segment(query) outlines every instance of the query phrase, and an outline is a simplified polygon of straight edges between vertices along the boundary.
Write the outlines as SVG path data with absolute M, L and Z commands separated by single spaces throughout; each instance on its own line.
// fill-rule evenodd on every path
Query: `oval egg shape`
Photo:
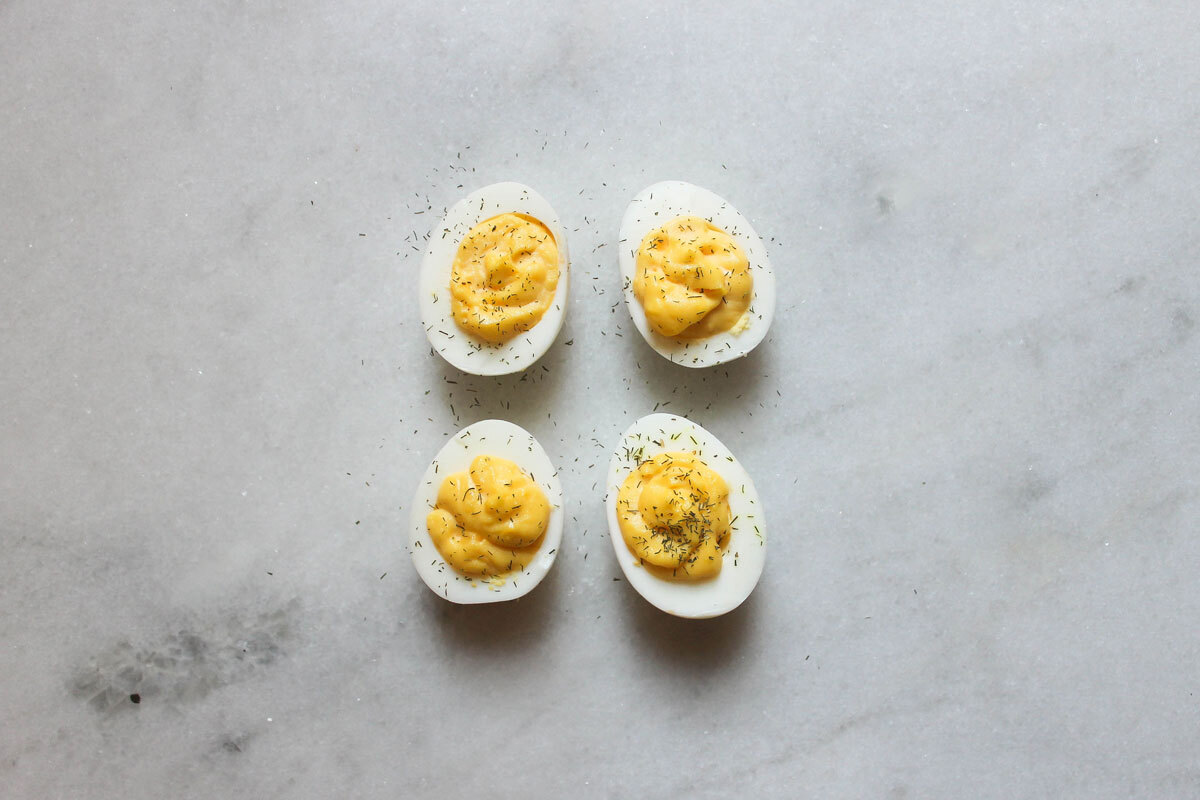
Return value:
M 679 617 L 699 619 L 719 616 L 735 609 L 749 596 L 759 581 L 765 563 L 766 527 L 759 497 L 750 476 L 725 445 L 703 427 L 685 418 L 669 414 L 656 413 L 641 418 L 626 430 L 612 455 L 606 483 L 606 512 L 610 536 L 618 562 L 628 582 L 643 598 L 662 611 Z M 728 489 L 729 534 L 721 558 L 720 570 L 715 576 L 695 581 L 682 581 L 665 578 L 643 563 L 626 542 L 621 529 L 618 508 L 618 497 L 627 479 L 643 464 L 669 452 L 691 454 L 722 478 Z
M 515 599 L 528 593 L 542 581 L 555 562 L 563 531 L 563 495 L 557 472 L 543 448 L 534 436 L 519 426 L 506 421 L 493 419 L 481 421 L 462 429 L 442 447 L 423 475 L 413 498 L 409 534 L 409 547 L 417 573 L 435 594 L 454 603 L 467 604 L 489 603 Z M 490 578 L 469 575 L 454 568 L 440 552 L 431 535 L 428 520 L 430 514 L 438 505 L 438 495 L 445 480 L 452 475 L 468 471 L 478 456 L 490 456 L 511 461 L 525 473 L 541 491 L 549 505 L 549 520 L 532 556 L 527 564 L 504 575 Z
M 747 355 L 765 338 L 774 315 L 776 304 L 776 285 L 765 245 L 746 218 L 732 205 L 707 189 L 681 181 L 666 181 L 651 185 L 637 194 L 624 213 L 619 234 L 618 261 L 626 303 L 636 328 L 651 347 L 668 360 L 686 367 L 701 368 L 722 364 Z M 753 284 L 750 304 L 739 324 L 705 338 L 683 339 L 662 335 L 652 329 L 641 301 L 635 296 L 634 287 L 638 251 L 646 236 L 681 215 L 699 217 L 716 226 L 731 237 L 746 255 Z
M 532 365 L 550 348 L 562 327 L 567 306 L 569 278 L 569 257 L 566 231 L 554 209 L 542 196 L 527 186 L 512 181 L 487 186 L 473 192 L 450 208 L 438 228 L 431 232 L 422 264 L 419 283 L 421 320 L 430 344 L 447 362 L 467 373 L 489 376 L 518 372 Z M 548 307 L 532 327 L 500 343 L 486 341 L 464 330 L 455 320 L 451 292 L 451 285 L 455 259 L 464 237 L 484 220 L 510 213 L 533 219 L 545 226 L 552 236 L 558 253 L 558 281 Z

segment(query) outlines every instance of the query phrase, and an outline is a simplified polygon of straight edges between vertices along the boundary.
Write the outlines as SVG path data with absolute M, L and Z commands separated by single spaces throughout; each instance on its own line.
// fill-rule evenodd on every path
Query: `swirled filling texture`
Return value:
M 473 460 L 468 470 L 448 476 L 440 486 L 435 507 L 427 515 L 427 526 L 432 540 L 446 562 L 461 573 L 474 576 L 496 576 L 523 569 L 537 553 L 548 524 L 551 510 L 546 496 L 533 478 L 512 461 L 489 455 L 480 455 Z
M 503 343 L 535 326 L 552 303 L 559 278 L 559 253 L 554 237 L 543 223 L 531 217 L 513 213 L 505 213 L 481 222 L 472 228 L 459 245 L 452 267 L 450 287 L 452 311 L 456 324 L 467 333 L 491 343 Z
M 625 544 L 643 565 L 664 579 L 693 581 L 711 578 L 720 573 L 724 549 L 728 543 L 730 527 L 729 491 L 724 479 L 696 455 L 684 452 L 667 452 L 644 461 L 628 475 L 618 492 L 617 505 L 618 522 Z
M 647 234 L 637 250 L 633 286 L 634 295 L 643 306 L 650 328 L 662 336 L 691 340 L 704 338 L 730 330 L 737 332 L 745 325 L 745 316 L 753 296 L 753 280 L 745 253 L 727 232 L 707 220 L 694 216 L 680 216 Z

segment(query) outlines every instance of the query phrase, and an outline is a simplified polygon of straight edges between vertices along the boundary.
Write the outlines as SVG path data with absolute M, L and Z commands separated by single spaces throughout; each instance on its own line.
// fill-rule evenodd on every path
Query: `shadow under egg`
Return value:
M 545 640 L 555 624 L 555 610 L 560 606 L 557 570 L 552 567 L 542 581 L 527 594 L 513 600 L 490 603 L 464 604 L 452 603 L 430 591 L 422 592 L 424 608 L 440 644 L 452 660 L 458 657 L 473 659 L 479 656 L 506 658 L 528 656 Z
M 645 657 L 675 672 L 702 673 L 723 669 L 746 655 L 754 638 L 757 612 L 753 593 L 738 607 L 723 615 L 707 619 L 688 619 L 667 614 L 649 603 L 623 580 L 624 585 L 622 595 L 626 624 L 632 632 L 636 649 Z
M 565 372 L 561 359 L 551 359 L 550 352 L 522 371 L 500 376 L 480 376 L 464 372 L 440 358 L 440 380 L 433 385 L 446 390 L 448 407 L 452 410 L 456 424 L 461 428 L 484 419 L 505 419 L 531 431 L 552 420 Z
M 706 417 L 714 419 L 731 414 L 742 414 L 746 408 L 757 409 L 756 401 L 764 389 L 769 367 L 769 340 L 765 340 L 755 350 L 743 357 L 721 365 L 703 368 L 688 368 L 663 359 L 643 339 L 638 360 L 640 367 L 636 374 L 642 378 L 645 387 L 658 404 L 656 411 L 675 414 L 700 422 Z

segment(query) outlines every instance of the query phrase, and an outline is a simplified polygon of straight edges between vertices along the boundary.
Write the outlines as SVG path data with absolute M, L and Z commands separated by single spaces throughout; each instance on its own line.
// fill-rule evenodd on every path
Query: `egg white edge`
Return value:
M 767 529 L 758 493 L 748 473 L 728 448 L 706 429 L 690 420 L 675 415 L 656 413 L 638 419 L 622 435 L 610 461 L 605 498 L 609 535 L 619 564 L 628 582 L 646 600 L 664 612 L 681 617 L 699 619 L 719 616 L 735 609 L 747 599 L 759 582 L 765 563 Z M 624 451 L 630 439 L 636 436 L 638 445 L 645 448 L 641 454 L 642 461 L 663 452 L 686 451 L 695 453 L 724 478 L 730 490 L 731 534 L 721 571 L 716 578 L 698 583 L 674 582 L 658 578 L 644 568 L 626 545 L 619 528 L 616 505 L 618 492 L 626 477 L 639 463 L 636 457 Z M 684 431 L 672 440 L 672 431 Z
M 480 375 L 502 375 L 522 371 L 533 364 L 549 350 L 562 328 L 567 308 L 570 262 L 566 232 L 559 217 L 547 200 L 528 186 L 514 182 L 503 182 L 482 187 L 451 206 L 437 228 L 432 231 L 421 266 L 419 285 L 421 321 L 430 345 L 448 362 L 464 372 Z M 476 339 L 460 329 L 454 320 L 449 289 L 453 260 L 463 237 L 479 222 L 505 212 L 518 212 L 534 217 L 546 225 L 554 237 L 559 253 L 559 278 L 552 304 L 533 328 L 499 346 Z
M 674 363 L 693 368 L 716 366 L 745 356 L 763 341 L 773 320 L 776 303 L 776 280 L 764 242 L 747 219 L 735 206 L 709 190 L 683 181 L 663 181 L 647 187 L 637 194 L 627 207 L 621 223 L 618 259 L 624 297 L 635 326 L 650 346 L 657 352 Z M 650 329 L 643 307 L 632 292 L 636 267 L 636 252 L 646 234 L 676 217 L 691 213 L 709 220 L 729 233 L 746 253 L 754 283 L 754 296 L 747 312 L 752 315 L 747 329 L 738 334 L 726 332 L 701 340 L 683 342 L 659 335 Z
M 533 590 L 545 577 L 555 562 L 562 538 L 564 515 L 562 490 L 557 472 L 545 451 L 534 436 L 519 426 L 503 420 L 483 420 L 460 430 L 442 447 L 425 472 L 414 495 L 409 530 L 409 547 L 414 565 L 421 578 L 435 594 L 454 603 L 471 604 L 498 602 L 519 598 Z M 544 492 L 551 507 L 550 519 L 537 555 L 523 570 L 507 576 L 500 585 L 461 574 L 446 562 L 431 539 L 426 522 L 429 511 L 436 506 L 436 497 L 442 483 L 450 474 L 467 470 L 473 457 L 484 454 L 495 455 L 515 462 L 532 477 Z

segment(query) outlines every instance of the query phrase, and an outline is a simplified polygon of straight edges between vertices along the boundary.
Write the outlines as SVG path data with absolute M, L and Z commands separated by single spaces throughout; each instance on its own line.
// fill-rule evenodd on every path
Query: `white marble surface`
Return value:
M 930 2 L 911 12 L 856 4 L 604 3 L 589 9 L 464 3 L 0 0 L 0 783 L 5 797 L 508 797 L 729 797 L 1194 797 L 1199 794 L 1200 338 L 1200 8 L 1194 2 Z M 616 577 L 599 493 L 609 446 L 631 419 L 668 402 L 724 438 L 756 477 L 772 527 L 767 572 L 748 605 L 723 619 L 691 624 L 657 614 Z M 573 229 L 574 291 L 561 342 L 524 379 L 468 379 L 429 354 L 408 283 L 438 211 L 472 188 L 500 179 L 524 180 L 546 195 Z M 765 235 L 780 279 L 780 312 L 768 342 L 742 363 L 700 374 L 668 366 L 635 335 L 620 300 L 613 245 L 624 204 L 644 184 L 684 178 L 726 195 Z M 454 608 L 432 595 L 413 572 L 401 535 L 415 481 L 445 438 L 462 424 L 497 414 L 530 428 L 560 465 L 569 511 L 564 550 L 550 579 L 525 600 L 497 608 Z

